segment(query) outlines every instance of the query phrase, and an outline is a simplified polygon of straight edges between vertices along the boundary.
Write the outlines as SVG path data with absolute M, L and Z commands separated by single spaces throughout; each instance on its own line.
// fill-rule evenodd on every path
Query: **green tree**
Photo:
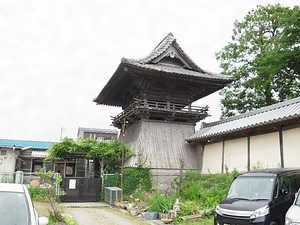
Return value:
M 90 138 L 81 140 L 82 141 L 76 142 L 70 138 L 66 138 L 61 142 L 52 144 L 51 148 L 47 151 L 49 154 L 47 159 L 53 159 L 57 158 L 66 159 L 72 158 L 72 155 L 76 153 L 81 153 L 86 154 L 86 158 L 94 159 L 98 160 L 100 167 L 101 174 L 108 166 L 117 161 L 121 159 L 123 145 L 121 141 L 117 140 L 109 141 L 110 142 L 102 141 L 98 141 L 94 139 Z M 129 147 L 124 145 L 124 157 L 128 157 L 132 155 L 132 151 Z
M 74 140 L 70 138 L 64 138 L 61 142 L 53 143 L 49 149 L 48 150 L 48 155 L 46 159 L 46 160 L 51 159 L 59 158 L 62 159 L 66 159 L 68 155 L 75 154 L 73 153 L 82 151 Z
M 123 145 L 121 141 L 117 140 L 110 141 L 108 142 L 102 141 L 98 142 L 97 140 L 93 139 L 83 139 L 83 140 L 79 142 L 79 146 L 87 152 L 87 158 L 90 158 L 98 160 L 100 167 L 100 174 L 101 174 L 110 166 L 117 161 L 120 161 L 122 156 L 122 151 Z M 124 157 L 128 157 L 132 155 L 132 151 L 129 147 L 124 145 Z
M 232 75 L 235 79 L 229 87 L 224 88 L 221 92 L 222 97 L 221 101 L 222 117 L 228 117 L 240 113 L 242 113 L 296 97 L 300 95 L 300 9 L 298 5 L 293 8 L 285 7 L 277 5 L 258 6 L 247 14 L 242 22 L 236 21 L 233 30 L 232 41 L 225 46 L 220 52 L 216 53 L 216 57 L 221 63 L 222 73 L 226 75 Z

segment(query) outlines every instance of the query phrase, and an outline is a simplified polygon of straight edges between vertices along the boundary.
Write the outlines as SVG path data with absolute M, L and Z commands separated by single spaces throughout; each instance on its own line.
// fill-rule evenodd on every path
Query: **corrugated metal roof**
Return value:
M 85 132 L 95 133 L 99 133 L 114 134 L 118 134 L 118 131 L 114 129 L 109 129 L 93 128 L 86 128 L 81 127 L 77 128 L 80 129 Z
M 47 157 L 49 154 L 45 151 L 34 151 L 36 150 L 32 151 L 31 155 L 32 157 L 43 158 Z
M 235 116 L 222 120 L 211 123 L 206 123 L 201 127 L 199 132 L 190 137 L 185 140 L 189 141 L 194 141 L 212 137 L 220 135 L 232 133 L 238 131 L 261 126 L 274 123 L 292 119 L 296 118 L 300 118 L 300 97 L 269 106 L 256 110 L 250 112 Z
M 29 147 L 33 149 L 49 149 L 52 143 L 53 142 L 40 141 L 22 140 L 3 139 L 0 139 L 0 147 L 13 147 L 24 148 Z

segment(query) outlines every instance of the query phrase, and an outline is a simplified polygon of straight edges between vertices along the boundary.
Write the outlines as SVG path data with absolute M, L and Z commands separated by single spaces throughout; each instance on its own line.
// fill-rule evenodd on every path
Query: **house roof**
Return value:
M 289 121 L 300 120 L 300 97 L 272 105 L 265 107 L 249 112 L 218 121 L 210 123 L 203 123 L 201 128 L 199 132 L 186 139 L 189 142 L 201 141 L 205 141 L 226 135 L 237 133 L 237 135 L 242 135 L 243 132 L 249 130 L 256 128 L 263 127 L 273 124 L 283 124 Z
M 137 75 L 151 77 L 155 79 L 158 77 L 162 77 L 169 80 L 177 80 L 183 82 L 190 82 L 190 84 L 197 84 L 199 88 L 194 95 L 194 101 L 200 98 L 208 95 L 222 88 L 227 85 L 233 80 L 232 76 L 216 74 L 201 69 L 181 48 L 177 43 L 172 33 L 169 33 L 154 49 L 147 57 L 140 59 L 134 59 L 122 58 L 121 62 L 113 75 L 106 85 L 99 94 L 93 101 L 99 104 L 102 104 L 114 106 L 123 106 L 120 100 L 124 96 L 131 84 L 132 86 Z M 138 89 L 142 83 L 139 82 L 132 90 Z
M 2 139 L 0 139 L 0 147 L 7 147 L 11 148 L 13 147 L 22 148 L 39 149 L 45 149 L 45 150 L 49 149 L 52 143 L 53 142 L 40 141 L 22 140 L 3 139 Z

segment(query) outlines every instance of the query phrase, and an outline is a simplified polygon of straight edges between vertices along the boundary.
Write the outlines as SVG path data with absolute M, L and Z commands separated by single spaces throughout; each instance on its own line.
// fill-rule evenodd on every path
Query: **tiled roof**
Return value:
M 49 149 L 52 143 L 53 142 L 39 141 L 21 140 L 4 139 L 0 139 L 0 147 L 11 147 L 24 148 L 29 147 L 32 149 L 45 149 L 45 150 Z
M 122 58 L 121 62 L 127 64 L 133 65 L 143 69 L 147 69 L 151 70 L 175 74 L 184 75 L 216 80 L 221 80 L 232 81 L 232 76 L 226 76 L 209 72 L 202 69 L 187 55 L 177 43 L 175 38 L 172 33 L 169 33 L 158 45 L 148 56 L 142 59 L 132 59 Z M 178 66 L 162 64 L 156 62 L 155 60 L 166 52 L 171 46 L 177 50 L 178 54 L 182 56 L 187 62 L 192 69 L 186 69 Z
M 154 60 L 160 56 L 166 51 L 167 51 L 170 46 L 173 45 L 175 49 L 177 49 L 179 53 L 183 55 L 184 57 L 189 63 L 193 68 L 196 71 L 204 73 L 204 72 L 182 49 L 177 43 L 175 38 L 172 33 L 169 33 L 155 48 L 148 56 L 142 59 L 129 59 L 123 58 L 122 61 L 130 62 L 134 63 L 145 64 L 154 63 Z
M 99 133 L 114 134 L 118 134 L 118 131 L 114 129 L 109 129 L 93 128 L 86 128 L 80 127 L 77 129 L 81 130 L 80 129 L 85 132 L 95 133 Z
M 256 127 L 258 127 L 278 122 L 286 121 L 291 119 L 300 118 L 300 97 L 283 102 L 279 103 L 246 113 L 225 119 L 210 123 L 206 123 L 202 125 L 199 132 L 186 139 L 187 141 L 191 142 L 199 140 L 203 140 L 209 138 L 217 136 L 236 132 Z
M 182 79 L 186 76 L 191 77 L 200 77 L 207 80 L 213 80 L 226 81 L 230 82 L 232 81 L 232 77 L 230 76 L 226 76 L 206 71 L 200 72 L 192 70 L 185 69 L 181 67 L 177 67 L 168 65 L 158 64 L 146 64 L 138 62 L 139 61 L 129 60 L 124 58 L 123 57 L 122 62 L 143 69 L 148 69 L 154 71 L 162 72 L 181 75 Z
M 147 57 L 140 59 L 134 59 L 122 58 L 118 68 L 105 86 L 101 91 L 98 96 L 92 100 L 98 104 L 117 106 L 124 106 L 128 104 L 127 99 L 123 99 L 124 96 L 132 91 L 130 89 L 139 89 L 142 88 L 131 81 L 136 80 L 136 76 L 144 77 L 154 79 L 164 79 L 165 83 L 179 82 L 183 81 L 185 85 L 194 85 L 191 101 L 197 100 L 219 90 L 232 82 L 233 78 L 232 76 L 212 73 L 201 69 L 181 48 L 177 43 L 172 33 L 169 33 L 154 49 Z M 133 93 L 139 93 L 138 91 Z

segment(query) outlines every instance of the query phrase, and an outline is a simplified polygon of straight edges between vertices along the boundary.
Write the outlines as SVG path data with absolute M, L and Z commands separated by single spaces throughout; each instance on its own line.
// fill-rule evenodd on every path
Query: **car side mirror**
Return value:
M 47 217 L 40 217 L 38 218 L 39 222 L 39 225 L 47 225 L 49 221 Z

